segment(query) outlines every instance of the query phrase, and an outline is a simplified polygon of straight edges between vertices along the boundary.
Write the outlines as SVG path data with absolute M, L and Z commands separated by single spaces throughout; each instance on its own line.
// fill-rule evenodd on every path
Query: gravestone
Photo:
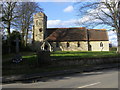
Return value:
M 40 66 L 44 65 L 48 65 L 50 62 L 50 51 L 41 51 L 37 52 L 38 63 Z
M 22 61 L 22 56 L 19 52 L 19 41 L 20 41 L 18 37 L 17 36 L 16 40 L 14 40 L 16 43 L 16 54 L 13 58 L 12 60 L 14 63 L 18 63 Z

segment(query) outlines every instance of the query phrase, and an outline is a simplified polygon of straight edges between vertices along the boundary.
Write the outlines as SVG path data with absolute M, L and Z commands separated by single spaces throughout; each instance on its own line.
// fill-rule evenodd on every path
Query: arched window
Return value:
M 36 20 L 36 25 L 38 25 L 38 20 Z
M 80 47 L 80 43 L 78 41 L 77 46 Z
M 101 41 L 100 46 L 101 47 L 103 47 L 103 43 Z
M 69 42 L 66 43 L 67 47 L 71 46 L 69 44 Z

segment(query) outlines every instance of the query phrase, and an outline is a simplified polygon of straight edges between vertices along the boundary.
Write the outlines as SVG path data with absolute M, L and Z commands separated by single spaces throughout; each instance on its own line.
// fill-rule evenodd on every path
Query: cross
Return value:
M 16 53 L 19 53 L 19 41 L 20 41 L 18 37 L 17 36 L 16 40 L 14 40 L 16 43 Z
M 12 58 L 13 62 L 18 63 L 22 61 L 22 57 L 20 53 L 19 52 L 19 41 L 20 41 L 18 37 L 17 36 L 16 40 L 14 40 L 16 43 L 16 54 L 13 58 L 13 60 Z

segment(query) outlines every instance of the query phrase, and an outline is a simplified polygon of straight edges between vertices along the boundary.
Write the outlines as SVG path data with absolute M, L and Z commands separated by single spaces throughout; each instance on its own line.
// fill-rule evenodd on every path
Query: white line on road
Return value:
M 94 84 L 85 85 L 77 88 L 85 88 L 86 87 L 95 85 L 100 83 L 102 82 L 96 82 L 98 83 L 92 83 Z

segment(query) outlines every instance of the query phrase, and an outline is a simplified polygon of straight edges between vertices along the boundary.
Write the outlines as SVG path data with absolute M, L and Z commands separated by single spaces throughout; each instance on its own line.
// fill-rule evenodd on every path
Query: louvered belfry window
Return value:
M 40 28 L 39 31 L 42 32 L 42 28 Z

